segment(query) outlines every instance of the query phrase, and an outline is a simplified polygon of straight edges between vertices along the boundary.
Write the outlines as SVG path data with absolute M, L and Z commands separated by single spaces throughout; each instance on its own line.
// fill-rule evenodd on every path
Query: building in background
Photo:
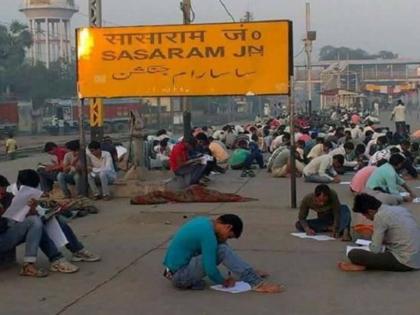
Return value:
M 70 23 L 72 17 L 78 10 L 73 0 L 23 0 L 20 11 L 24 13 L 28 21 L 29 28 L 33 37 L 33 45 L 29 51 L 29 57 L 33 63 L 39 62 L 44 62 L 48 68 L 51 63 L 60 59 L 66 62 L 70 62 L 72 54 L 71 43 L 72 33 Z

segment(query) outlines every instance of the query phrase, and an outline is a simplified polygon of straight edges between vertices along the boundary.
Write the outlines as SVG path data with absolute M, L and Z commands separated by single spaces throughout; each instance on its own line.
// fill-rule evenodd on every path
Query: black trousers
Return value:
M 348 256 L 350 260 L 353 264 L 364 266 L 368 269 L 373 270 L 393 271 L 402 272 L 411 271 L 414 269 L 400 263 L 394 256 L 391 252 L 387 252 L 381 253 L 376 254 L 365 250 L 358 249 L 354 249 L 349 252 Z

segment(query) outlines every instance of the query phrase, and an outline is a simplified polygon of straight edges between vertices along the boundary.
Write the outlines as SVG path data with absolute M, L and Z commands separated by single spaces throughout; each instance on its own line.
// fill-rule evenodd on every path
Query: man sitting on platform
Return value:
M 370 251 L 358 249 L 351 250 L 348 254 L 351 263 L 342 262 L 337 265 L 342 271 L 356 271 L 373 270 L 396 271 L 402 272 L 420 269 L 420 230 L 412 214 L 408 209 L 397 206 L 388 206 L 383 204 L 376 198 L 367 194 L 360 194 L 355 197 L 353 212 L 360 213 L 373 222 L 373 229 L 372 242 L 369 246 Z M 382 249 L 385 244 L 385 251 Z
M 314 158 L 309 164 L 304 167 L 303 172 L 305 179 L 305 181 L 315 183 L 339 183 L 340 179 L 337 173 L 336 169 L 342 168 L 344 161 L 344 155 L 337 155 L 331 156 L 327 154 Z
M 241 236 L 243 228 L 243 222 L 238 216 L 231 214 L 225 214 L 214 220 L 208 217 L 198 217 L 193 219 L 182 226 L 173 238 L 167 251 L 164 261 L 164 277 L 171 281 L 174 286 L 181 289 L 203 290 L 205 287 L 204 277 L 208 276 L 212 282 L 228 287 L 233 287 L 235 284 L 235 279 L 230 276 L 224 278 L 216 266 L 223 264 L 228 270 L 236 275 L 240 280 L 248 283 L 254 291 L 264 293 L 279 293 L 282 289 L 280 285 L 266 283 L 263 279 L 267 274 L 262 272 L 258 272 L 238 256 L 227 243 L 227 239 L 238 238 Z
M 396 205 L 404 201 L 410 201 L 416 197 L 415 193 L 411 190 L 404 180 L 398 175 L 397 171 L 401 169 L 405 162 L 405 157 L 398 153 L 392 155 L 389 160 L 389 162 L 379 167 L 372 173 L 367 182 L 365 192 L 375 197 L 385 204 L 392 205 Z M 401 196 L 400 191 L 403 187 L 409 194 L 409 196 Z
M 170 168 L 174 173 L 177 177 L 181 177 L 184 181 L 183 183 L 186 187 L 200 183 L 200 179 L 204 176 L 204 173 L 206 169 L 206 164 L 202 164 L 202 158 L 191 159 L 189 156 L 189 152 L 192 151 L 195 145 L 195 139 L 191 137 L 192 138 L 187 139 L 185 138 L 180 142 L 175 145 L 172 150 L 169 158 Z
M 296 223 L 296 229 L 309 235 L 313 235 L 324 232 L 332 232 L 334 238 L 342 237 L 343 241 L 351 240 L 350 231 L 351 215 L 348 206 L 340 204 L 337 194 L 334 190 L 330 189 L 327 185 L 321 184 L 316 187 L 314 193 L 311 193 L 304 197 L 301 203 L 298 219 L 299 219 Z M 312 208 L 317 214 L 319 218 L 313 219 L 307 219 L 309 212 Z

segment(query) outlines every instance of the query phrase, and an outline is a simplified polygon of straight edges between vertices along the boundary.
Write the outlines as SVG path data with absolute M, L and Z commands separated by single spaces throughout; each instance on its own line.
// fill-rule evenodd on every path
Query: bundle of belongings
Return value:
M 182 191 L 156 191 L 143 195 L 138 196 L 131 199 L 131 204 L 140 205 L 157 204 L 161 204 L 169 202 L 191 203 L 196 202 L 210 203 L 211 202 L 245 202 L 258 200 L 253 198 L 243 197 L 239 195 L 230 193 L 223 193 L 213 190 L 208 189 L 200 185 L 193 185 L 189 187 Z
M 58 201 L 53 199 L 41 199 L 39 205 L 46 210 L 45 216 L 52 216 L 59 208 L 63 208 L 60 210 L 60 214 L 68 218 L 83 217 L 89 214 L 96 214 L 99 212 L 98 208 L 94 206 L 92 201 L 85 197 L 80 197 L 67 202 L 63 200 Z

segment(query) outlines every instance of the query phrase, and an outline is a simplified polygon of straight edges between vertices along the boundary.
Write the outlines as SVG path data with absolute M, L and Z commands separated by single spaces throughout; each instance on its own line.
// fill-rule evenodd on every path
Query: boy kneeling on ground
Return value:
M 281 292 L 283 288 L 280 285 L 268 283 L 263 280 L 268 274 L 254 270 L 248 263 L 243 260 L 227 245 L 226 240 L 233 238 L 239 238 L 243 229 L 243 225 L 242 221 L 238 216 L 231 214 L 225 214 L 214 220 L 208 217 L 199 217 L 195 218 L 183 225 L 175 235 L 171 242 L 166 254 L 164 261 L 164 277 L 171 281 L 174 286 L 181 289 L 186 289 L 203 290 L 205 287 L 204 277 L 207 276 L 216 284 L 220 284 L 226 287 L 231 287 L 235 286 L 235 279 L 231 277 L 224 278 L 218 269 L 218 264 L 223 264 L 228 270 L 237 275 L 240 280 L 248 283 L 252 287 L 254 291 L 264 293 L 276 293 Z

